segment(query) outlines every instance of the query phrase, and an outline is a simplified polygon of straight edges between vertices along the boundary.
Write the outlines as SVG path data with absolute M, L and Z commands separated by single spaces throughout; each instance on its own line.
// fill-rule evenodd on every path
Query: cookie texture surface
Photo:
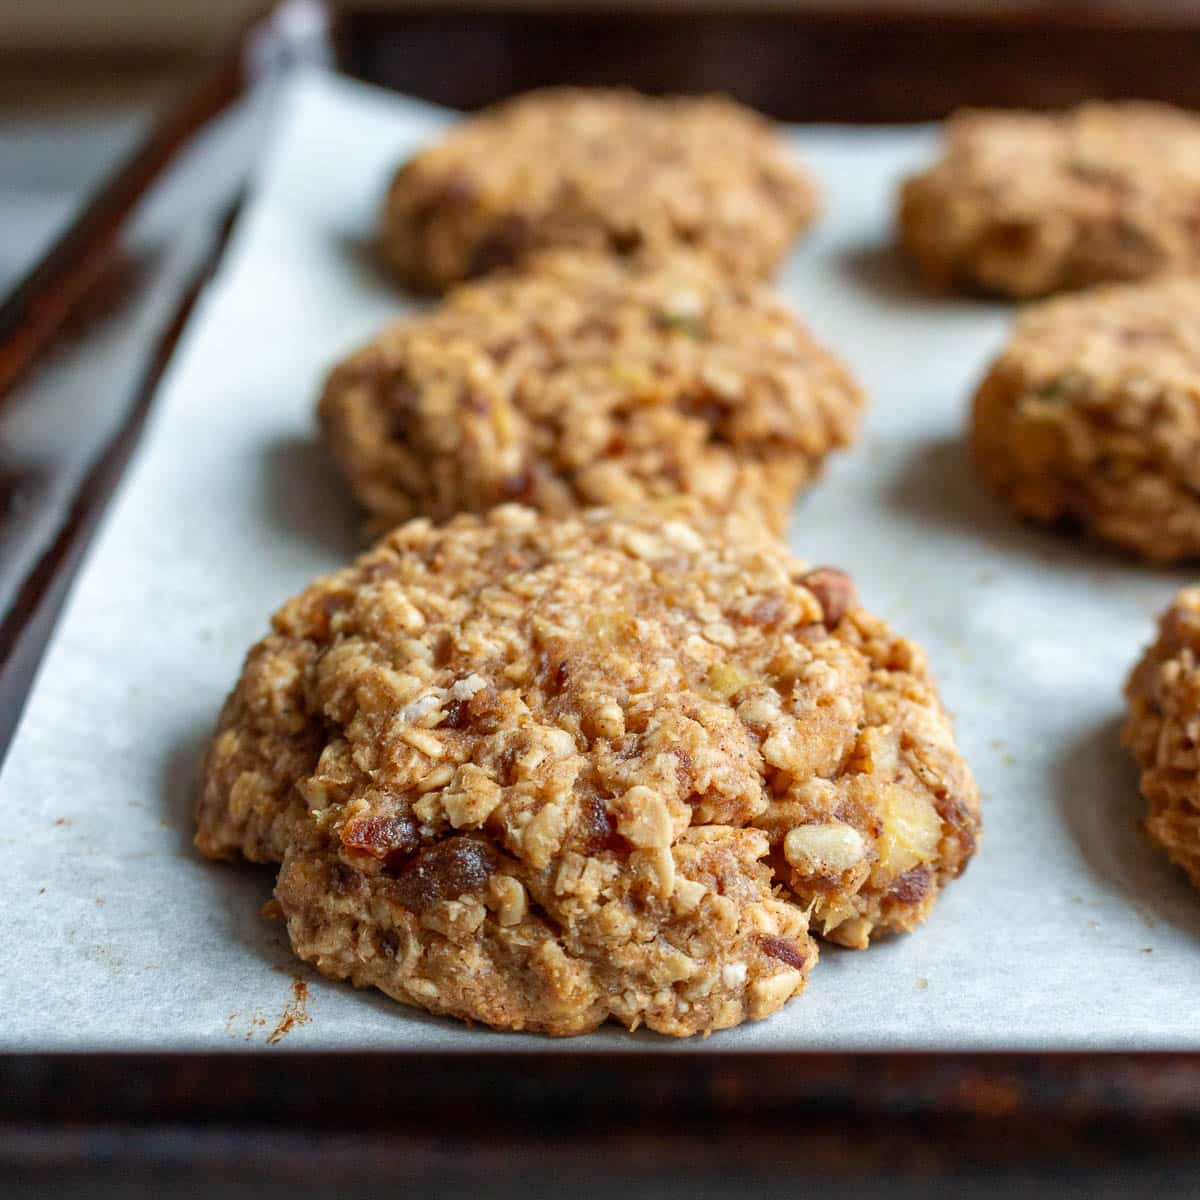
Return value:
M 196 844 L 208 855 L 282 861 L 276 892 L 295 951 L 327 975 L 378 988 L 409 1004 L 503 1028 L 573 1035 L 611 1019 L 676 1035 L 698 1034 L 771 1014 L 802 989 L 817 954 L 811 931 L 859 948 L 881 931 L 912 929 L 973 852 L 980 817 L 977 794 L 920 651 L 859 607 L 850 580 L 838 570 L 804 568 L 757 523 L 680 506 L 627 517 L 598 510 L 559 520 L 513 505 L 437 527 L 422 519 L 397 528 L 351 567 L 319 581 L 276 613 L 272 634 L 251 652 L 206 758 Z
M 440 290 L 457 281 L 514 263 L 533 250 L 571 245 L 619 255 L 646 248 L 689 247 L 712 258 L 725 272 L 760 277 L 770 273 L 796 236 L 816 215 L 817 191 L 809 176 L 790 160 L 768 122 L 752 110 L 720 97 L 654 99 L 626 90 L 552 89 L 524 94 L 460 123 L 441 141 L 406 162 L 393 180 L 382 215 L 381 244 L 386 260 L 403 282 L 419 290 Z
M 1012 340 L 981 383 L 974 400 L 973 441 L 978 471 L 1019 513 L 1043 522 L 1075 522 L 1097 536 L 1145 559 L 1162 562 L 1200 557 L 1200 281 L 1180 280 L 1104 288 L 1030 307 L 1019 319 Z
M 323 435 L 356 497 L 384 525 L 421 515 L 439 519 L 515 500 L 557 515 L 585 506 L 634 504 L 684 493 L 718 510 L 749 505 L 780 529 L 797 489 L 815 477 L 827 453 L 852 441 L 863 396 L 844 364 L 817 343 L 776 294 L 763 285 L 727 281 L 710 263 L 693 255 L 644 256 L 630 261 L 568 250 L 540 255 L 523 272 L 498 275 L 454 290 L 434 311 L 396 324 L 331 372 L 318 409 Z
M 1121 738 L 1141 766 L 1140 788 L 1149 808 L 1144 826 L 1152 839 L 1164 848 L 1171 861 L 1185 870 L 1194 886 L 1200 888 L 1200 588 L 1183 589 L 1160 619 L 1158 637 L 1132 672 L 1125 690 L 1130 710 Z
M 1102 283 L 1127 281 L 1200 270 L 1200 117 L 1167 105 L 1133 103 L 1090 103 L 1060 114 L 971 110 L 952 117 L 946 126 L 943 158 L 934 167 L 906 181 L 901 191 L 898 231 L 902 243 L 932 282 L 1026 299 Z

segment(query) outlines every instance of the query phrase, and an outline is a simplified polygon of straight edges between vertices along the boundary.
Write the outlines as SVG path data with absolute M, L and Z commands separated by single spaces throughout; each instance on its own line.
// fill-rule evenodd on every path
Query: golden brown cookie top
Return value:
M 1018 370 L 1027 378 L 1030 388 L 1043 392 L 1047 401 L 1067 401 L 1073 394 L 1131 387 L 1146 389 L 1180 389 L 1200 401 L 1200 280 L 1177 278 L 1141 284 L 1103 287 L 1031 306 L 1021 313 L 1000 361 L 1008 368 Z
M 455 281 L 503 266 L 540 247 L 575 245 L 621 254 L 647 247 L 689 246 L 714 258 L 724 269 L 759 276 L 766 274 L 817 209 L 814 183 L 788 157 L 768 122 L 754 111 L 721 97 L 650 98 L 631 91 L 561 88 L 523 94 L 456 125 L 445 138 L 405 163 L 392 184 L 383 220 L 383 250 L 403 278 L 417 287 L 440 289 Z
M 1178 277 L 1095 289 L 1031 306 L 1022 311 L 1009 342 L 980 383 L 973 401 L 972 438 L 975 461 L 981 473 L 1018 512 L 1042 522 L 1073 525 L 1146 559 L 1165 563 L 1200 556 L 1200 317 L 1200 280 Z
M 273 622 L 277 636 L 325 646 L 311 670 L 310 706 L 343 732 L 304 789 L 312 809 L 352 800 L 352 811 L 411 821 L 416 840 L 486 826 L 509 852 L 541 867 L 567 849 L 590 853 L 614 836 L 633 847 L 661 851 L 691 824 L 746 824 L 767 808 L 762 775 L 771 768 L 835 771 L 860 720 L 867 663 L 826 629 L 818 598 L 794 578 L 800 567 L 750 522 L 736 521 L 702 538 L 692 523 L 666 512 L 630 519 L 595 510 L 578 520 L 546 521 L 527 509 L 505 506 L 482 521 L 463 517 L 440 529 L 418 521 L 393 532 L 355 566 L 314 586 L 282 609 Z M 345 835 L 346 853 L 364 866 L 387 850 Z M 753 729 L 738 715 L 739 702 L 754 707 Z
M 1073 196 L 1117 200 L 1127 191 L 1155 191 L 1167 187 L 1174 180 L 1200 185 L 1200 119 L 1190 112 L 1165 104 L 1145 102 L 1090 102 L 1060 113 L 994 110 L 967 110 L 953 115 L 946 124 L 943 169 L 960 172 L 976 185 L 995 189 L 994 194 L 1018 203 L 1021 197 L 1038 197 L 1049 186 L 1068 188 Z
M 943 157 L 935 166 L 907 181 L 902 193 L 900 229 L 904 241 L 931 278 L 1025 298 L 1102 283 L 1143 278 L 1200 267 L 1200 229 L 1195 216 L 1200 197 L 1200 117 L 1159 103 L 1092 103 L 1061 113 L 967 110 L 946 122 Z
M 441 518 L 515 499 L 558 514 L 588 505 L 629 504 L 688 492 L 719 508 L 756 504 L 779 526 L 797 485 L 813 475 L 827 451 L 850 442 L 862 400 L 857 384 L 841 362 L 816 342 L 776 293 L 762 285 L 728 282 L 708 261 L 691 254 L 644 254 L 628 261 L 573 250 L 541 253 L 519 273 L 504 273 L 454 290 L 436 310 L 394 325 L 332 372 L 321 403 L 322 429 L 360 502 L 391 523 L 417 514 Z
M 563 521 L 510 505 L 438 527 L 419 520 L 395 530 L 352 567 L 317 582 L 276 614 L 273 634 L 252 652 L 210 753 L 199 814 L 199 844 L 208 853 L 280 858 L 296 825 L 334 822 L 344 862 L 367 874 L 390 870 L 442 838 L 481 831 L 499 852 L 540 871 L 571 854 L 646 871 L 646 888 L 671 890 L 671 848 L 687 831 L 706 826 L 762 826 L 780 874 L 848 944 L 865 945 L 873 927 L 909 928 L 926 913 L 940 884 L 957 873 L 973 852 L 979 801 L 920 651 L 859 608 L 851 582 L 838 570 L 805 568 L 755 522 L 739 515 L 717 519 L 682 501 L 632 514 L 595 510 Z

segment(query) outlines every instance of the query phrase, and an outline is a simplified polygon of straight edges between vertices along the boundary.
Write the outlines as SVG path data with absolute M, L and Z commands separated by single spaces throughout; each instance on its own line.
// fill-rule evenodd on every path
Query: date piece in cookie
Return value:
M 196 842 L 207 855 L 283 860 L 276 891 L 295 951 L 326 975 L 377 988 L 406 1003 L 507 1029 L 579 1034 L 609 1019 L 674 1035 L 701 1033 L 769 1015 L 801 991 L 817 953 L 808 929 L 863 947 L 873 932 L 910 928 L 927 914 L 941 885 L 961 870 L 975 846 L 979 800 L 919 650 L 862 610 L 841 571 L 804 569 L 758 523 L 679 505 L 624 517 L 598 509 L 563 520 L 511 505 L 436 527 L 422 519 L 397 528 L 351 567 L 319 581 L 276 613 L 273 634 L 251 652 L 206 759 Z
M 1200 588 L 1183 589 L 1160 619 L 1158 637 L 1131 674 L 1125 689 L 1130 712 L 1122 732 L 1122 741 L 1132 751 L 1141 769 L 1140 787 L 1149 809 L 1144 826 L 1152 839 L 1164 848 L 1171 861 L 1185 870 L 1194 886 L 1200 889 Z
M 1077 523 L 1096 536 L 1148 560 L 1166 562 L 1200 557 L 1200 281 L 1165 280 L 1146 284 L 1109 287 L 1032 306 L 1018 320 L 1014 335 L 979 387 L 974 400 L 973 442 L 978 471 L 1019 513 L 1039 521 Z
M 950 119 L 946 126 L 943 158 L 934 167 L 906 181 L 900 194 L 899 238 L 925 274 L 935 283 L 1024 299 L 1101 283 L 1129 281 L 1200 268 L 1200 117 L 1167 105 L 1136 103 L 1090 103 L 1057 115 L 1014 111 L 966 111 Z
M 621 90 L 555 89 L 524 94 L 461 122 L 440 142 L 413 157 L 397 172 L 382 215 L 381 245 L 386 260 L 403 282 L 421 291 L 439 291 L 456 282 L 514 263 L 531 251 L 551 247 L 582 247 L 619 255 L 646 248 L 689 247 L 709 257 L 725 272 L 759 278 L 768 275 L 817 211 L 817 191 L 810 177 L 791 160 L 768 122 L 752 110 L 720 97 L 656 99 Z
M 397 323 L 332 371 L 318 409 L 324 437 L 356 497 L 385 526 L 419 515 L 440 519 L 514 500 L 558 515 L 585 506 L 636 504 L 681 493 L 695 496 L 714 509 L 753 506 L 777 529 L 783 526 L 796 490 L 816 477 L 827 453 L 851 442 L 863 396 L 844 364 L 817 343 L 777 295 L 763 285 L 727 281 L 705 259 L 679 254 L 625 260 L 561 250 L 539 256 L 526 272 L 501 274 L 457 289 L 432 312 Z

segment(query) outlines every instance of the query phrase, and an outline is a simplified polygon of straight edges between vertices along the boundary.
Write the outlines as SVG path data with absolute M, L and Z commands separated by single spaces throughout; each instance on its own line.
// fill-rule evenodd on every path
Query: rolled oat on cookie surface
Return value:
M 1181 591 L 1160 618 L 1158 636 L 1133 670 L 1125 688 L 1130 711 L 1122 732 L 1122 742 L 1131 750 L 1141 769 L 1140 788 L 1149 810 L 1144 825 L 1150 837 L 1164 849 L 1171 862 L 1184 869 L 1193 885 L 1200 889 L 1200 588 L 1190 587 Z
M 974 398 L 972 438 L 975 461 L 982 476 L 1019 514 L 1044 522 L 1078 524 L 1094 536 L 1150 561 L 1169 562 L 1200 558 L 1200 280 L 1172 279 L 1137 285 L 1112 286 L 1031 306 L 1021 314 L 1009 343 L 987 373 Z
M 510 505 L 436 526 L 420 519 L 395 529 L 351 567 L 319 581 L 276 613 L 273 634 L 251 652 L 206 759 L 196 842 L 206 854 L 282 860 L 277 890 L 294 950 L 324 974 L 379 988 L 404 1003 L 502 1028 L 576 1035 L 610 1019 L 683 1037 L 767 1016 L 801 991 L 817 954 L 811 931 L 858 948 L 883 931 L 912 929 L 972 854 L 979 825 L 978 795 L 920 651 L 862 609 L 844 572 L 804 567 L 758 523 L 740 514 L 718 517 L 685 500 L 630 515 L 598 509 L 561 519 Z
M 1200 269 L 1200 116 L 1164 104 L 1091 102 L 1058 114 L 993 110 L 963 111 L 946 122 L 942 160 L 906 181 L 899 196 L 898 237 L 925 275 L 938 284 L 1026 299 L 1108 282 L 1129 281 Z
M 591 505 L 629 505 L 688 493 L 717 510 L 748 506 L 781 529 L 797 489 L 816 479 L 827 454 L 852 442 L 864 396 L 843 362 L 816 342 L 780 297 L 765 285 L 728 281 L 705 260 L 688 254 L 646 255 L 624 261 L 597 254 L 558 251 L 540 255 L 519 273 L 506 273 L 455 289 L 437 309 L 396 323 L 331 371 L 318 410 L 324 438 L 356 498 L 382 528 L 417 515 L 441 519 L 515 500 L 560 515 Z
M 754 111 L 721 97 L 650 98 L 628 90 L 561 88 L 522 94 L 457 124 L 442 140 L 404 163 L 392 182 L 381 219 L 381 248 L 386 261 L 404 283 L 421 291 L 440 291 L 458 281 L 512 264 L 535 250 L 568 246 L 621 255 L 644 249 L 690 248 L 712 259 L 725 274 L 766 277 L 818 211 L 817 189 L 811 177 L 791 159 L 768 121 Z

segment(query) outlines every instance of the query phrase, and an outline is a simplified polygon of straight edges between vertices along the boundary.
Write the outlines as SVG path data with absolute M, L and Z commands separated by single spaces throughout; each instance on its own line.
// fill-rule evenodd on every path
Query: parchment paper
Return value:
M 191 851 L 190 803 L 198 756 L 243 656 L 279 602 L 356 550 L 356 519 L 314 440 L 312 408 L 324 369 L 403 306 L 373 265 L 368 246 L 376 205 L 394 163 L 441 128 L 449 115 L 330 77 L 308 73 L 287 86 L 256 191 L 157 397 L 150 426 L 69 601 L 0 781 L 0 1049 L 292 1047 L 385 1047 L 562 1050 L 562 1042 L 472 1030 L 318 978 L 292 958 L 281 926 L 257 915 L 272 886 L 273 870 L 208 864 Z M 803 558 L 850 568 L 869 607 L 926 646 L 986 800 L 981 852 L 919 931 L 858 953 L 825 947 L 806 993 L 773 1019 L 688 1044 L 701 1054 L 736 1048 L 1199 1048 L 1200 898 L 1139 834 L 1136 776 L 1116 742 L 1124 675 L 1183 576 L 1130 564 L 1095 548 L 1024 528 L 977 486 L 964 452 L 963 427 L 969 389 L 1003 339 L 1011 313 L 1003 306 L 925 297 L 886 249 L 895 182 L 933 152 L 933 131 L 808 128 L 791 135 L 825 185 L 826 216 L 789 262 L 781 285 L 814 329 L 852 362 L 872 397 L 861 441 L 798 506 L 791 540 Z M 572 1047 L 655 1048 L 679 1043 L 610 1028 Z M 307 1004 L 296 1004 L 296 978 L 307 982 Z

